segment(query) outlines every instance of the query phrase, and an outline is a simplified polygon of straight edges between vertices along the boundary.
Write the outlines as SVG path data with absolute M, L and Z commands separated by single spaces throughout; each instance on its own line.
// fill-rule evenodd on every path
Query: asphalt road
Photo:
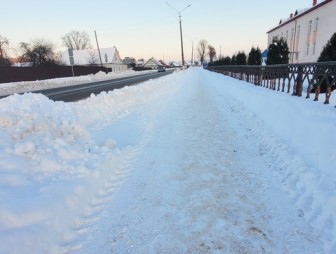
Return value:
M 75 85 L 71 86 L 33 91 L 35 93 L 41 93 L 51 99 L 55 101 L 61 101 L 68 102 L 75 101 L 89 97 L 92 93 L 97 95 L 103 91 L 109 91 L 127 86 L 132 86 L 150 79 L 154 79 L 170 74 L 174 72 L 174 70 L 168 70 L 165 72 L 157 72 L 149 73 L 141 75 L 126 77 L 115 79 L 96 82 Z

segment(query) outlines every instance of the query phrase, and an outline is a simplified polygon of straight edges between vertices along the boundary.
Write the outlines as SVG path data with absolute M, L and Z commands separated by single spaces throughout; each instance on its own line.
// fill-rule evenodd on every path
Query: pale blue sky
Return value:
M 61 49 L 61 37 L 71 30 L 87 31 L 90 35 L 92 44 L 96 47 L 94 35 L 94 30 L 97 31 L 100 47 L 107 47 L 116 46 L 122 58 L 127 56 L 147 59 L 152 56 L 158 59 L 173 60 L 180 60 L 180 39 L 178 17 L 176 13 L 166 4 L 166 0 L 47 0 L 1 0 L 0 34 L 8 38 L 15 49 L 20 41 L 29 42 L 35 39 L 42 38 L 52 42 Z M 312 0 L 183 0 L 167 0 L 180 11 L 190 3 L 191 7 L 182 12 L 185 58 L 190 60 L 191 56 L 192 40 L 196 46 L 200 39 L 205 39 L 216 48 L 217 54 L 221 51 L 222 55 L 230 55 L 244 49 L 247 54 L 252 46 L 259 46 L 262 50 L 266 47 L 267 39 L 267 31 L 276 26 L 281 18 L 288 17 L 290 13 L 298 9 L 312 6 Z

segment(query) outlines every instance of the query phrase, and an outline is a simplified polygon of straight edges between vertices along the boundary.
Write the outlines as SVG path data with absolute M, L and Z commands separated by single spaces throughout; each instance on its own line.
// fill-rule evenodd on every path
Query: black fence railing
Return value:
M 325 104 L 329 104 L 329 100 L 333 89 L 335 89 L 336 75 L 336 62 L 324 62 L 322 63 L 314 63 L 294 64 L 282 65 L 260 66 L 240 66 L 236 65 L 220 66 L 212 66 L 208 68 L 209 70 L 220 73 L 264 87 L 284 92 L 286 89 L 288 93 L 292 92 L 292 95 L 302 96 L 303 90 L 306 89 L 306 98 L 310 98 L 311 92 L 315 93 L 315 97 L 314 100 L 317 101 L 321 92 L 325 93 Z

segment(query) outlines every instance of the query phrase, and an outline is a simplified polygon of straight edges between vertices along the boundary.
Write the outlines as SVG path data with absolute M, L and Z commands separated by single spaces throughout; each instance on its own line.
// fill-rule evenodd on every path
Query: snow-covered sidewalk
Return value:
M 255 253 L 332 253 L 336 251 L 335 183 L 336 179 L 332 164 L 336 157 L 336 152 L 331 149 L 336 137 L 327 134 L 335 129 L 336 115 L 332 106 L 319 105 L 309 100 L 302 100 L 197 68 L 180 72 L 133 87 L 128 87 L 74 103 L 53 102 L 41 95 L 12 96 L 0 101 L 1 154 L 0 159 L 0 242 L 0 253 Z M 318 137 L 312 136 L 317 127 L 322 131 Z
M 277 251 L 281 253 L 315 253 L 320 251 L 321 245 L 319 237 L 300 215 L 274 177 L 250 133 L 241 123 L 235 119 L 234 103 L 221 95 L 211 83 L 209 77 L 193 73 L 188 73 L 189 78 L 179 92 L 167 102 L 158 103 L 155 107 L 155 115 L 161 115 L 156 119 L 146 119 L 154 122 L 155 129 L 145 151 L 137 161 L 129 181 L 121 188 L 120 193 L 112 203 L 107 216 L 94 234 L 96 236 L 83 247 L 84 253 L 90 253 L 85 251 L 99 241 L 102 247 L 107 242 L 112 253 L 259 253 L 271 251 Z M 95 253 L 104 253 L 105 246 L 94 250 Z M 107 229 L 102 235 L 98 233 L 104 224 Z

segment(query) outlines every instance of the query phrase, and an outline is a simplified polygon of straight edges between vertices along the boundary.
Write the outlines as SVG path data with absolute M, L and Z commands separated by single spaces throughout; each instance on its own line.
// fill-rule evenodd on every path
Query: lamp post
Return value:
M 191 63 L 193 67 L 194 65 L 194 52 L 193 54 L 194 47 L 194 43 L 192 40 L 192 61 L 191 59 L 192 63 Z
M 192 43 L 191 52 L 191 63 L 193 67 L 194 65 L 194 61 L 195 63 L 194 58 L 194 41 L 198 38 L 191 38 L 191 37 L 187 35 L 187 36 Z
M 190 4 L 180 11 L 176 9 L 171 5 L 167 2 L 165 3 L 170 7 L 178 14 L 179 18 L 180 33 L 181 43 L 181 47 L 182 63 L 183 68 L 184 66 L 184 58 L 183 41 L 182 28 L 181 13 L 185 10 L 191 6 L 191 4 Z

